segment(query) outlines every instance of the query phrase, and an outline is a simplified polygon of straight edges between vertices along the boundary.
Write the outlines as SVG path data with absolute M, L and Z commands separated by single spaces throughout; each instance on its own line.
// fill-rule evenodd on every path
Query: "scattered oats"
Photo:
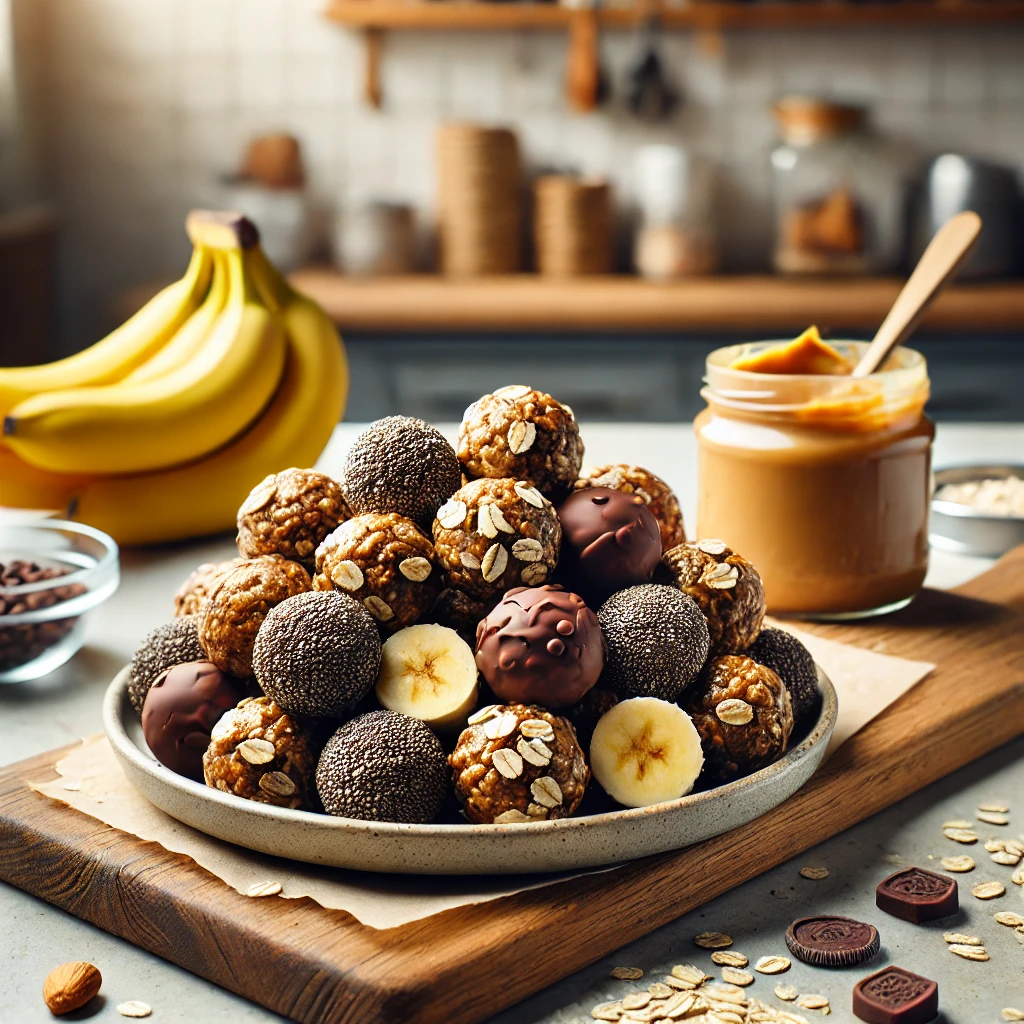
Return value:
M 731 983 L 725 982 L 712 982 L 701 991 L 709 999 L 735 1005 L 746 1003 L 746 996 L 742 988 Z
M 1004 851 L 1006 847 L 1004 840 L 990 839 L 983 844 L 987 852 L 992 853 Z
M 942 823 L 942 828 L 967 829 L 973 829 L 974 825 L 971 821 L 964 819 L 954 819 Z
M 1019 927 L 1024 925 L 1024 916 L 1013 912 L 1006 911 L 994 913 L 994 918 L 999 924 L 1011 927 Z
M 991 881 L 976 884 L 971 891 L 974 896 L 979 899 L 986 900 L 1002 896 L 1006 891 L 1004 886 L 998 882 Z
M 1013 873 L 1011 877 L 1011 882 L 1019 886 L 1024 885 L 1024 866 Z
M 1005 866 L 1015 866 L 1022 860 L 1022 855 L 1007 850 L 998 852 L 992 853 L 991 860 L 996 863 Z
M 799 994 L 796 988 L 791 985 L 781 984 L 774 987 L 774 994 L 781 1000 L 788 1002 L 794 1001 Z
M 999 813 L 983 811 L 979 810 L 976 814 L 977 820 L 993 825 L 1004 826 L 1009 825 L 1009 819 L 1007 815 Z
M 977 804 L 977 810 L 982 812 L 1003 813 L 1009 813 L 1010 807 L 1000 802 L 987 801 Z
M 493 740 L 503 738 L 511 734 L 515 729 L 518 723 L 517 716 L 510 712 L 504 712 L 499 716 L 491 718 L 484 723 L 485 738 Z
M 514 749 L 502 747 L 494 751 L 492 755 L 492 765 L 504 778 L 512 780 L 519 778 L 523 771 L 523 759 Z
M 803 994 L 798 997 L 795 1004 L 806 1009 L 825 1009 L 829 1007 L 829 1000 L 825 997 L 819 994 Z
M 634 967 L 613 967 L 609 973 L 609 977 L 621 980 L 639 980 L 644 977 L 644 973 L 642 969 Z
M 599 1005 L 594 1007 L 591 1012 L 592 1018 L 596 1020 L 616 1022 L 620 1020 L 623 1010 L 621 1003 L 617 1001 Z
M 669 975 L 663 978 L 664 982 L 674 989 L 686 992 L 697 988 L 697 984 Z
M 537 508 L 544 508 L 544 498 L 538 490 L 527 483 L 522 481 L 517 481 L 514 485 L 515 492 L 525 501 L 529 504 Z
M 983 946 L 979 946 L 960 944 L 951 944 L 946 948 L 952 953 L 962 958 L 974 961 L 982 962 L 990 960 L 989 955 Z
M 970 856 L 962 855 L 946 857 L 941 858 L 940 863 L 943 868 L 949 871 L 956 872 L 969 872 L 975 868 L 975 862 Z
M 943 935 L 944 941 L 948 944 L 958 944 L 976 946 L 982 946 L 983 942 L 980 938 L 962 933 L 950 932 Z
M 673 989 L 661 982 L 653 982 L 648 987 L 648 991 L 654 999 L 668 999 L 675 995 Z
M 978 841 L 978 835 L 974 832 L 965 828 L 951 826 L 943 828 L 943 835 L 947 838 L 960 843 L 967 844 L 972 844 Z
M 622 998 L 621 1001 L 622 1008 L 626 1011 L 645 1008 L 650 1002 L 652 997 L 649 992 L 632 992 Z
M 693 941 L 699 947 L 712 950 L 726 948 L 733 944 L 733 939 L 726 934 L 718 932 L 705 932 L 697 935 Z
M 740 953 L 731 951 L 719 951 L 712 952 L 711 957 L 712 962 L 719 966 L 742 967 L 746 967 L 749 962 L 748 958 L 744 955 Z
M 815 880 L 821 880 L 829 876 L 829 869 L 824 867 L 812 867 L 808 866 L 800 869 L 799 874 L 806 879 Z
M 1019 855 L 1024 856 L 1024 840 L 1009 839 L 1004 842 L 1005 852 L 1018 854 Z
M 763 974 L 772 975 L 783 973 L 789 969 L 791 965 L 790 959 L 784 956 L 775 955 L 771 955 L 760 958 L 754 965 L 756 971 Z
M 686 964 L 672 966 L 671 975 L 677 979 L 688 982 L 696 987 L 704 983 L 707 976 L 703 970 L 695 966 Z
M 753 975 L 749 973 L 730 966 L 726 966 L 722 968 L 722 980 L 727 983 L 743 987 L 753 984 L 755 979 Z
M 664 1015 L 667 1019 L 674 1020 L 687 1016 L 697 1003 L 698 997 L 694 992 L 677 992 L 667 1000 L 663 1008 Z
M 276 755 L 276 749 L 273 742 L 261 738 L 251 738 L 240 742 L 234 750 L 247 762 L 254 765 L 266 764 L 273 760 Z
M 1015 1022 L 1024 1021 L 1024 1011 L 1010 1007 L 1001 1009 L 1001 1013 L 1002 1019 L 1007 1022 Z
M 493 824 L 520 823 L 526 823 L 532 820 L 528 815 L 524 814 L 516 808 L 512 808 L 500 814 L 493 819 Z
M 280 883 L 275 881 L 268 881 L 250 885 L 246 891 L 246 895 L 253 898 L 257 898 L 276 895 L 282 892 L 282 887 Z
M 152 1012 L 152 1008 L 147 1004 L 140 1000 L 130 1000 L 117 1005 L 117 1012 L 122 1016 L 130 1018 L 144 1018 L 150 1016 Z

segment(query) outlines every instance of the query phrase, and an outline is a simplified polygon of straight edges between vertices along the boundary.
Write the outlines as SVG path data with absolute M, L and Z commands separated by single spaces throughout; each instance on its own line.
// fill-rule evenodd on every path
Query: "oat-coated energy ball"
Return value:
M 372 513 L 354 517 L 341 525 L 322 542 L 316 553 L 316 574 L 312 583 L 316 590 L 337 590 L 351 597 L 365 607 L 377 622 L 382 633 L 387 636 L 417 621 L 432 608 L 442 587 L 441 575 L 435 566 L 434 548 L 428 536 L 412 521 L 395 513 Z
M 200 564 L 183 583 L 174 597 L 174 613 L 175 617 L 197 614 L 220 578 L 245 561 L 242 557 L 226 561 Z
M 444 751 L 439 740 L 423 721 L 389 710 L 364 714 L 341 726 L 325 744 L 316 772 L 316 785 L 323 807 L 328 814 L 371 821 L 425 823 L 433 821 L 441 810 L 448 782 Z
M 511 704 L 486 707 L 472 716 L 449 759 L 454 775 L 455 792 L 466 816 L 471 822 L 500 824 L 530 822 L 566 817 L 572 814 L 582 798 L 590 777 L 590 772 L 572 726 L 567 720 L 538 707 Z
M 322 540 L 351 514 L 339 484 L 329 477 L 313 470 L 292 468 L 268 476 L 255 487 L 240 507 L 237 518 L 237 544 L 240 554 L 245 557 L 275 554 L 299 562 L 312 569 L 316 549 Z
M 712 659 L 687 697 L 685 707 L 700 735 L 705 758 L 705 774 L 716 781 L 725 782 L 763 767 L 778 759 L 785 750 L 793 727 L 793 716 L 788 692 L 777 675 L 770 669 L 743 655 L 727 655 Z
M 621 698 L 652 697 L 674 702 L 701 671 L 709 651 L 708 627 L 701 611 L 692 599 L 672 587 L 653 584 L 644 584 L 620 591 L 609 598 L 597 612 L 607 646 L 606 669 L 600 680 L 601 687 L 612 690 Z
M 263 621 L 270 609 L 290 597 L 313 589 L 310 577 L 301 564 L 273 555 L 248 560 L 220 579 L 198 617 L 199 641 L 205 654 L 187 660 L 199 660 L 204 657 L 229 674 L 244 678 L 252 675 L 252 652 L 256 636 Z
M 348 453 L 343 468 L 343 487 L 353 514 L 360 515 L 370 513 L 397 513 L 428 529 L 439 505 L 459 488 L 461 481 L 461 470 L 454 449 L 439 431 L 422 420 L 400 416 L 391 416 L 374 422 L 356 439 Z
M 141 714 L 147 693 L 158 677 L 168 669 L 176 665 L 203 660 L 205 656 L 199 639 L 196 616 L 189 615 L 173 619 L 150 632 L 133 655 L 129 669 L 128 694 L 133 707 Z
M 259 629 L 253 650 L 253 668 L 260 688 L 288 713 L 321 717 L 340 717 L 370 691 L 376 681 L 381 659 L 381 642 L 375 621 L 363 607 L 351 598 L 336 591 L 311 591 L 290 597 L 270 610 Z
M 682 513 L 678 500 L 669 486 L 657 476 L 644 468 L 628 464 L 614 464 L 591 467 L 585 470 L 575 484 L 575 490 L 583 490 L 594 487 L 605 487 L 641 496 L 659 524 L 664 552 L 682 543 L 686 540 Z
M 571 410 L 548 395 L 524 385 L 513 385 L 484 396 L 466 410 L 458 438 L 458 457 L 468 478 L 513 478 L 530 482 L 553 500 L 561 500 L 571 489 L 579 473 L 584 450 L 578 427 Z
M 208 786 L 248 799 L 281 807 L 311 809 L 312 780 L 316 765 L 316 755 L 311 740 L 295 720 L 267 696 L 243 699 L 236 708 L 224 714 L 212 730 L 210 744 L 203 758 L 204 777 Z
M 713 653 L 738 653 L 746 650 L 758 635 L 766 612 L 764 589 L 759 575 L 753 565 L 717 539 L 705 539 L 679 546 L 665 553 L 655 579 L 664 578 L 695 600 L 707 618 Z
M 816 667 L 812 655 L 800 641 L 786 631 L 771 627 L 763 627 L 747 654 L 756 662 L 769 668 L 779 676 L 790 695 L 795 725 L 800 725 L 819 709 L 821 698 Z
M 549 580 L 556 566 L 561 538 L 561 528 L 553 506 L 535 487 L 525 481 L 510 479 L 475 479 L 458 490 L 438 509 L 433 528 L 434 544 L 438 562 L 446 575 L 447 585 L 481 601 L 495 598 L 508 589 L 520 586 L 537 586 Z

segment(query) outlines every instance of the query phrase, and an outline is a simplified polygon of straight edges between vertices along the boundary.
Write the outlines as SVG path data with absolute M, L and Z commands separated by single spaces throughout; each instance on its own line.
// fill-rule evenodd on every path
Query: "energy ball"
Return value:
M 500 824 L 529 822 L 568 817 L 579 806 L 590 777 L 590 772 L 572 726 L 567 720 L 538 707 L 517 704 L 492 705 L 472 715 L 449 759 L 454 775 L 455 792 L 465 815 L 471 822 Z
M 686 595 L 671 587 L 654 584 L 644 584 L 616 592 L 601 607 L 597 614 L 607 645 L 606 667 L 601 680 L 602 687 L 612 690 L 621 698 L 650 696 L 673 702 L 699 674 L 709 653 L 710 642 L 707 624 L 697 604 Z
M 204 776 L 207 786 L 253 801 L 297 809 L 311 809 L 311 790 L 316 757 L 312 741 L 295 720 L 267 696 L 243 699 L 237 707 L 224 714 L 212 730 L 210 744 L 203 757 Z
M 371 690 L 376 680 L 381 658 L 381 643 L 375 621 L 363 607 L 351 598 L 335 591 L 312 591 L 290 597 L 270 610 L 259 628 L 253 651 L 253 670 L 263 692 L 289 714 L 319 717 L 340 717 Z
M 441 810 L 448 784 L 445 755 L 440 742 L 427 725 L 418 719 L 388 709 L 363 715 L 341 726 L 325 745 L 316 770 L 316 787 L 327 814 L 363 820 L 414 823 L 427 823 L 435 820 Z
M 764 590 L 760 576 L 752 564 L 717 539 L 706 539 L 676 547 L 665 553 L 656 579 L 662 579 L 662 572 L 672 584 L 695 600 L 707 618 L 713 653 L 735 653 L 745 651 L 758 635 L 766 612 Z
M 597 722 L 609 711 L 619 703 L 619 698 L 610 690 L 594 686 L 578 702 L 565 710 L 564 715 L 573 726 L 582 749 L 589 749 Z
M 352 515 L 338 482 L 314 470 L 292 468 L 268 476 L 253 489 L 237 513 L 237 544 L 240 554 L 245 557 L 275 554 L 302 563 L 311 570 L 317 547 L 332 530 Z
M 442 587 L 441 574 L 436 568 L 433 544 L 414 522 L 395 513 L 371 513 L 354 517 L 341 525 L 322 542 L 316 553 L 316 575 L 313 580 L 314 589 L 325 591 L 338 590 L 362 604 L 376 621 L 382 633 L 387 636 L 417 621 L 432 608 Z
M 756 662 L 769 668 L 779 676 L 790 695 L 795 725 L 801 724 L 817 711 L 821 700 L 817 671 L 812 655 L 800 641 L 786 631 L 771 627 L 763 627 L 746 654 Z
M 440 432 L 422 420 L 400 416 L 391 416 L 376 421 L 357 437 L 345 460 L 343 474 L 345 493 L 353 513 L 359 515 L 374 512 L 399 514 L 428 529 L 439 505 L 460 487 L 461 469 L 453 448 Z
M 600 487 L 576 491 L 558 508 L 558 515 L 563 531 L 560 570 L 571 586 L 596 606 L 616 591 L 649 581 L 660 560 L 662 551 L 659 525 L 641 497 L 609 488 Z
M 716 781 L 725 782 L 759 769 L 777 760 L 785 750 L 793 727 L 793 714 L 789 695 L 781 680 L 772 670 L 743 655 L 727 655 L 712 659 L 684 703 L 700 736 L 705 758 L 705 774 Z
M 560 500 L 570 491 L 579 473 L 584 450 L 578 427 L 571 409 L 544 393 L 523 385 L 512 385 L 485 396 L 466 409 L 458 438 L 458 457 L 468 478 L 514 478 L 528 481 L 555 500 Z
M 658 523 L 664 552 L 686 541 L 682 512 L 677 497 L 669 486 L 660 478 L 644 468 L 628 464 L 614 464 L 592 467 L 585 470 L 575 484 L 575 490 L 583 490 L 593 487 L 605 487 L 641 496 Z
M 552 504 L 534 487 L 525 481 L 509 479 L 475 479 L 459 489 L 439 508 L 433 526 L 434 545 L 438 562 L 445 573 L 448 587 L 456 589 L 479 601 L 493 600 L 512 587 L 539 585 L 549 580 L 557 564 L 562 530 Z
M 476 664 L 498 699 L 506 703 L 535 704 L 553 708 L 563 708 L 576 703 L 597 682 L 605 663 L 604 642 L 596 616 L 578 595 L 549 585 L 537 588 L 519 588 L 509 591 L 478 627 L 476 643 Z
M 484 600 L 478 600 L 455 588 L 446 587 L 440 594 L 429 616 L 431 621 L 455 630 L 471 646 L 475 645 L 478 624 L 485 618 L 496 602 L 494 597 Z
M 148 634 L 133 656 L 129 668 L 128 693 L 132 705 L 141 715 L 147 693 L 158 677 L 169 668 L 179 664 L 203 660 L 205 656 L 198 635 L 198 620 L 196 616 L 190 615 L 176 618 L 158 627 Z
M 174 613 L 175 617 L 197 614 L 220 578 L 245 561 L 242 557 L 214 563 L 205 563 L 198 566 L 180 586 L 174 598 Z
M 265 617 L 272 608 L 288 598 L 313 589 L 307 571 L 298 563 L 273 555 L 248 560 L 220 579 L 198 616 L 199 638 L 204 657 L 231 675 L 247 677 L 252 675 L 252 652 L 256 636 Z
M 159 762 L 177 773 L 197 781 L 203 781 L 203 756 L 211 741 L 211 731 L 223 714 L 232 709 L 245 697 L 243 682 L 227 675 L 208 661 L 175 665 L 159 676 L 147 693 L 142 712 L 142 726 L 147 745 Z

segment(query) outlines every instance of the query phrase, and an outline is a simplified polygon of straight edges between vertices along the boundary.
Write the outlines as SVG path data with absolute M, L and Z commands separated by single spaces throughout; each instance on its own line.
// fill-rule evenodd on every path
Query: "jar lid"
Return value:
M 865 123 L 867 112 L 864 107 L 848 104 L 841 104 L 816 97 L 800 95 L 785 95 L 774 102 L 772 109 L 785 142 L 797 145 L 806 145 L 827 137 L 843 134 L 859 128 Z

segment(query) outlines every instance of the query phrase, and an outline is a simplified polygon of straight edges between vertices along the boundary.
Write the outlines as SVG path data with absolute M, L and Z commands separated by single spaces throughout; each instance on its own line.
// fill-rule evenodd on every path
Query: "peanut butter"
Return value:
M 740 356 L 729 364 L 730 368 L 752 372 L 791 375 L 849 375 L 854 365 L 836 349 L 822 341 L 817 327 L 812 325 L 792 342 L 775 344 Z
M 922 411 L 929 392 L 925 360 L 913 350 L 899 348 L 882 371 L 862 379 L 812 369 L 823 364 L 799 354 L 815 350 L 821 339 L 803 337 L 801 343 L 741 345 L 715 351 L 707 360 L 707 386 L 701 393 L 709 405 L 696 419 L 700 476 L 698 535 L 722 538 L 759 568 L 770 612 L 817 617 L 854 617 L 886 611 L 908 602 L 921 585 L 927 569 L 930 450 L 935 427 Z M 844 342 L 832 349 L 843 364 L 854 365 L 867 344 Z M 770 372 L 750 366 L 810 367 L 810 372 Z M 794 361 L 783 361 L 786 348 L 795 353 Z

